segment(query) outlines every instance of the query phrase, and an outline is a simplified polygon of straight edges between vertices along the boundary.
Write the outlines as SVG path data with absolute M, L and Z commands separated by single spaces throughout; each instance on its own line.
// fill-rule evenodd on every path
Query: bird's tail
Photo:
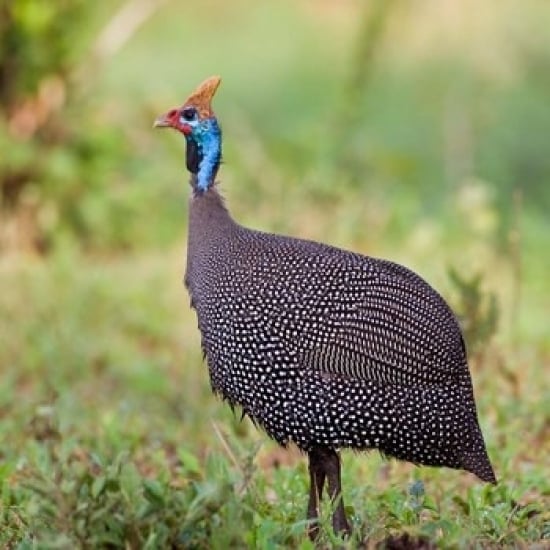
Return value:
M 497 480 L 487 452 L 485 444 L 477 419 L 473 419 L 474 426 L 472 426 L 471 435 L 471 444 L 461 452 L 461 457 L 462 467 L 466 470 L 474 474 L 483 481 L 489 483 L 496 484 Z

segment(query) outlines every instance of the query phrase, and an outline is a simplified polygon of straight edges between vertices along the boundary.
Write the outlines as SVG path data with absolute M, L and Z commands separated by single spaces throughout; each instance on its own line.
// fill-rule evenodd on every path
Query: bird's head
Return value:
M 153 127 L 162 128 L 172 128 L 183 134 L 186 140 L 186 161 L 187 169 L 193 174 L 192 183 L 198 190 L 205 191 L 213 184 L 221 159 L 221 131 L 211 106 L 211 101 L 221 81 L 219 76 L 212 76 L 200 84 L 197 88 L 187 99 L 181 107 L 170 110 L 156 119 Z

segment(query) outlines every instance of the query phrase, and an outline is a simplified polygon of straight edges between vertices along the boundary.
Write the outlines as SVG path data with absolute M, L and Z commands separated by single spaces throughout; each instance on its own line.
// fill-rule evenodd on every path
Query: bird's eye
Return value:
M 191 107 L 188 107 L 182 110 L 181 114 L 182 118 L 187 121 L 191 121 L 195 119 L 197 112 L 195 108 Z

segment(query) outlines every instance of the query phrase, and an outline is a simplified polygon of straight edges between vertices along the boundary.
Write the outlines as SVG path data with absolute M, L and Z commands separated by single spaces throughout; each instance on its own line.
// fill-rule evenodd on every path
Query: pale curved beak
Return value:
M 162 115 L 155 119 L 155 120 L 153 124 L 153 128 L 165 128 L 170 127 L 172 126 L 170 121 L 167 117 L 166 115 Z

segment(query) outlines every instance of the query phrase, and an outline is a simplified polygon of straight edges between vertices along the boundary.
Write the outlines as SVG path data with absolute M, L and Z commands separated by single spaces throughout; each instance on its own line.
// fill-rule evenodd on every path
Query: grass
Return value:
M 283 451 L 211 395 L 194 316 L 181 281 L 184 253 L 171 244 L 184 239 L 185 209 L 179 182 L 182 178 L 181 143 L 172 136 L 152 136 L 150 121 L 208 74 L 222 73 L 225 85 L 215 103 L 227 136 L 222 180 L 234 214 L 249 225 L 325 241 L 403 262 L 426 276 L 465 316 L 472 339 L 479 337 L 471 364 L 482 427 L 500 483 L 497 487 L 484 486 L 464 472 L 422 468 L 381 458 L 378 454 L 342 453 L 345 503 L 354 526 L 353 538 L 344 543 L 331 532 L 328 507 L 324 512 L 320 547 L 544 548 L 550 546 L 550 341 L 548 337 L 549 286 L 547 260 L 547 73 L 533 63 L 545 64 L 547 8 L 518 10 L 512 2 L 498 8 L 499 17 L 468 0 L 459 19 L 448 5 L 427 2 L 413 12 L 399 2 L 373 63 L 363 99 L 353 104 L 357 117 L 337 144 L 332 131 L 346 112 L 346 82 L 360 10 L 347 3 L 336 9 L 330 3 L 280 3 L 276 9 L 243 0 L 230 5 L 211 0 L 198 6 L 171 2 L 99 71 L 91 94 L 99 110 L 86 106 L 77 112 L 84 122 L 97 116 L 125 136 L 124 153 L 108 141 L 96 168 L 103 186 L 77 194 L 96 240 L 86 251 L 72 238 L 56 233 L 56 251 L 46 258 L 6 253 L 0 259 L 0 546 L 11 549 L 137 548 L 311 548 L 304 523 L 308 478 L 305 459 L 294 449 Z M 524 184 L 524 207 L 514 212 L 510 190 Z M 44 220 L 56 219 L 55 199 L 45 205 Z M 536 22 L 542 32 L 532 32 L 525 21 Z M 113 150 L 121 155 L 102 165 Z M 492 315 L 499 320 L 492 338 Z
M 180 280 L 181 251 L 169 251 L 117 257 L 91 257 L 72 252 L 52 257 L 49 262 L 20 257 L 0 264 L 1 297 L 0 358 L 3 373 L 0 394 L 1 481 L 0 544 L 8 548 L 225 548 L 229 547 L 312 548 L 305 535 L 304 515 L 308 480 L 305 461 L 296 450 L 282 451 L 211 395 L 206 368 L 202 362 L 194 317 Z M 513 547 L 543 544 L 550 539 L 549 410 L 547 375 L 550 359 L 543 337 L 514 346 L 496 341 L 473 358 L 472 366 L 483 429 L 501 483 L 495 488 L 481 485 L 464 472 L 419 468 L 369 455 L 345 452 L 343 480 L 347 507 L 355 528 L 349 547 L 391 545 L 392 537 L 410 536 L 408 543 L 428 540 L 439 547 Z M 331 548 L 341 544 L 325 522 L 322 543 Z M 328 239 L 324 227 L 316 237 Z

